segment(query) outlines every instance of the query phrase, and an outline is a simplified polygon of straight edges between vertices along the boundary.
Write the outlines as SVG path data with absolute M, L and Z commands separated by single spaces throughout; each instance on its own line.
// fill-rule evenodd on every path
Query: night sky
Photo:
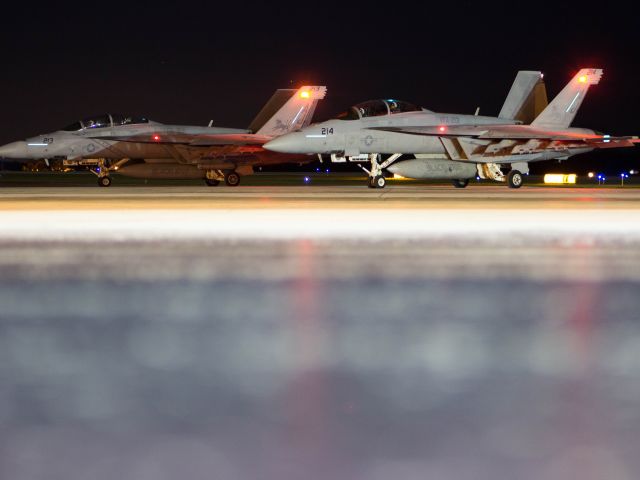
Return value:
M 420 6 L 408 6 L 408 2 L 227 2 L 182 2 L 169 5 L 157 2 L 86 2 L 76 5 L 65 2 L 17 7 L 4 17 L 0 37 L 2 56 L 0 103 L 3 116 L 0 144 L 57 129 L 83 117 L 106 112 L 141 114 L 165 123 L 206 125 L 211 119 L 219 126 L 245 128 L 275 89 L 311 84 L 327 84 L 330 93 L 317 110 L 316 119 L 325 119 L 353 104 L 372 98 L 393 97 L 410 101 L 439 112 L 472 113 L 480 105 L 482 114 L 496 116 L 518 69 L 543 70 L 550 100 L 580 67 L 604 67 L 605 74 L 600 85 L 592 87 L 573 125 L 615 134 L 640 134 L 639 7 L 616 6 L 612 1 L 595 7 L 583 2 L 491 2 L 461 1 L 420 2 Z M 640 150 L 636 149 L 574 157 L 569 166 L 581 167 L 597 165 L 602 171 L 640 167 Z

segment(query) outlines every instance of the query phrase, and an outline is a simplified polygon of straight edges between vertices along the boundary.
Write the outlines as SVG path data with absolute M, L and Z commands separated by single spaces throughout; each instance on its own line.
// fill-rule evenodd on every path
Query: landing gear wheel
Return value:
M 225 182 L 227 186 L 238 186 L 240 182 L 240 177 L 237 173 L 233 172 L 229 172 L 225 177 Z
M 101 187 L 108 187 L 111 185 L 112 181 L 110 177 L 109 176 L 105 176 L 103 177 L 99 177 L 98 180 L 98 185 Z
M 374 177 L 369 180 L 370 184 L 370 188 L 384 188 L 386 184 L 386 180 L 384 176 L 380 175 Z
M 509 188 L 520 188 L 522 185 L 524 180 L 521 172 L 517 170 L 512 170 L 508 173 L 507 177 L 507 181 Z
M 209 186 L 213 187 L 214 186 L 218 186 L 220 182 L 219 180 L 213 179 L 205 178 L 205 182 L 207 186 Z
M 469 179 L 454 179 L 452 182 L 453 186 L 456 188 L 463 188 L 467 187 L 469 183 Z

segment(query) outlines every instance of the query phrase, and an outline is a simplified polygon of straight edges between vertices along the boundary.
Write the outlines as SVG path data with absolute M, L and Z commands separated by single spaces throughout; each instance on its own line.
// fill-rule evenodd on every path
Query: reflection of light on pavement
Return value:
M 306 452 L 306 458 L 298 459 L 300 464 L 315 469 L 328 462 L 335 462 L 330 451 L 331 442 L 326 437 L 332 429 L 329 403 L 328 380 L 324 362 L 326 355 L 326 329 L 328 325 L 324 318 L 321 306 L 324 299 L 320 283 L 315 274 L 317 255 L 314 243 L 309 240 L 298 240 L 291 246 L 297 267 L 297 273 L 290 290 L 289 309 L 283 308 L 283 314 L 287 316 L 285 323 L 286 327 L 292 333 L 289 347 L 292 352 L 289 360 L 295 363 L 289 367 L 290 376 L 286 385 L 286 392 L 283 398 L 283 409 L 288 428 L 282 430 L 284 437 L 282 444 L 296 445 Z
M 602 284 L 586 280 L 574 282 L 562 289 L 562 296 L 547 296 L 547 321 L 555 325 L 556 333 L 564 342 L 556 342 L 551 348 L 565 348 L 567 364 L 563 368 L 568 375 L 559 384 L 553 397 L 548 399 L 551 416 L 548 427 L 548 434 L 563 441 L 541 478 L 558 479 L 570 478 L 628 480 L 624 467 L 620 459 L 606 446 L 611 443 L 606 433 L 606 422 L 611 406 L 604 403 L 597 384 L 599 377 L 596 367 L 599 359 L 595 335 L 607 325 L 597 325 L 596 321 L 604 319 L 600 309 Z M 593 256 L 593 245 L 585 242 L 575 246 L 574 250 L 579 260 L 572 264 L 578 278 L 591 279 L 601 267 Z

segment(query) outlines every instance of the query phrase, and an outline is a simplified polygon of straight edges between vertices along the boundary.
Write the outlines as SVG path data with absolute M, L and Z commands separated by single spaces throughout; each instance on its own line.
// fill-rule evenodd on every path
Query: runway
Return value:
M 8 188 L 0 190 L 0 239 L 65 239 L 69 240 L 148 239 L 331 239 L 435 239 L 445 237 L 503 243 L 522 237 L 590 241 L 635 241 L 640 238 L 640 189 L 554 188 L 524 188 L 516 191 L 494 186 L 477 186 L 462 190 L 441 186 L 395 186 L 382 190 L 372 190 L 361 187 L 250 187 L 228 188 L 152 187 L 32 189 Z
M 604 188 L 507 188 L 480 186 L 459 190 L 443 186 L 396 185 L 381 192 L 349 186 L 203 188 L 199 187 L 0 188 L 0 478 L 27 480 L 193 479 L 364 480 L 451 478 L 455 480 L 601 478 L 624 480 L 637 477 L 640 467 L 639 351 L 640 271 L 639 190 Z
M 85 208 L 96 209 L 241 209 L 264 208 L 270 209 L 293 208 L 343 208 L 400 209 L 405 208 L 428 209 L 449 209 L 462 207 L 472 209 L 561 208 L 572 209 L 613 209 L 636 208 L 640 200 L 640 188 L 614 188 L 524 187 L 518 190 L 510 190 L 504 186 L 486 185 L 472 185 L 464 190 L 445 185 L 392 185 L 382 189 L 369 189 L 363 186 L 344 185 L 340 186 L 281 186 L 199 187 L 194 186 L 174 187 L 113 187 L 106 189 L 91 187 L 0 188 L 0 210 L 59 209 L 80 210 Z

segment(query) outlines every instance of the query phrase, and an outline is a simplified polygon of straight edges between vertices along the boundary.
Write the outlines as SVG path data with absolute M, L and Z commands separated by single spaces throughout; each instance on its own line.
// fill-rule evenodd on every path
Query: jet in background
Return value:
M 139 178 L 204 178 L 208 185 L 215 186 L 223 179 L 228 186 L 238 186 L 241 175 L 253 174 L 253 166 L 310 160 L 306 156 L 301 158 L 265 151 L 261 146 L 273 138 L 309 125 L 317 104 L 326 95 L 326 86 L 306 86 L 299 89 L 278 89 L 247 129 L 240 129 L 163 124 L 141 117 L 112 114 L 106 114 L 78 121 L 60 130 L 16 142 L 0 147 L 0 158 L 24 160 L 61 160 L 65 166 L 91 165 L 101 187 L 111 186 L 111 172 Z
M 613 137 L 587 129 L 570 127 L 573 120 L 590 86 L 598 84 L 603 74 L 601 69 L 588 68 L 580 70 L 550 104 L 546 105 L 546 93 L 540 72 L 519 72 L 498 117 L 439 113 L 419 108 L 412 104 L 395 100 L 375 100 L 359 104 L 330 121 L 316 124 L 273 140 L 264 145 L 265 149 L 283 153 L 332 154 L 332 161 L 362 160 L 363 156 L 372 163 L 369 173 L 369 187 L 382 189 L 386 182 L 382 172 L 384 168 L 405 177 L 423 179 L 451 179 L 456 187 L 466 187 L 470 179 L 477 176 L 507 183 L 512 188 L 519 188 L 523 183 L 523 174 L 528 173 L 530 162 L 554 159 L 562 160 L 598 148 L 628 147 L 639 141 L 636 137 Z M 401 159 L 402 154 L 413 154 L 415 159 Z M 389 158 L 381 163 L 381 154 L 391 154 Z M 510 169 L 506 175 L 502 171 L 503 166 Z

